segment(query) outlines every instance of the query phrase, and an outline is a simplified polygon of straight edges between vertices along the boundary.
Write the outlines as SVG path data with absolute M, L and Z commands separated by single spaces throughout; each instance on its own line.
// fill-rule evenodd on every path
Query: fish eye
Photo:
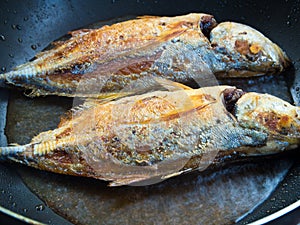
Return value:
M 217 23 L 213 16 L 207 15 L 203 16 L 202 16 L 199 22 L 199 27 L 203 34 L 209 39 L 211 30 L 217 25 Z
M 241 89 L 231 88 L 226 88 L 222 93 L 222 99 L 223 103 L 226 108 L 226 110 L 232 114 L 233 114 L 235 107 L 236 102 L 241 98 L 241 96 L 245 94 Z

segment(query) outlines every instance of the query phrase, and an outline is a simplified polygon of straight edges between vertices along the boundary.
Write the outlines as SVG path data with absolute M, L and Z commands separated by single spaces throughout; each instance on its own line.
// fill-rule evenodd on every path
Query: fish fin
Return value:
M 121 92 L 117 93 L 117 92 L 115 93 L 109 93 L 102 95 L 100 95 L 96 98 L 86 98 L 84 102 L 81 106 L 81 107 L 85 109 L 90 108 L 103 104 L 119 99 L 134 94 L 134 92 Z
M 71 35 L 73 36 L 71 37 L 76 37 L 84 34 L 89 32 L 90 31 L 94 29 L 78 29 L 80 30 L 69 31 L 68 34 Z
M 169 178 L 177 176 L 182 174 L 188 172 L 192 171 L 192 168 L 191 168 L 177 172 L 162 176 L 162 179 L 169 179 Z
M 109 185 L 110 186 L 120 186 L 124 185 L 137 186 L 144 186 L 154 184 L 160 182 L 164 180 L 165 179 L 158 175 L 152 175 L 148 174 L 150 175 L 142 175 L 134 177 L 127 177 L 119 178 L 110 182 Z
M 161 18 L 159 16 L 145 15 L 141 16 L 138 16 L 135 18 L 140 19 L 148 19 Z
M 159 78 L 154 78 L 156 82 L 165 88 L 169 91 L 187 90 L 192 90 L 194 89 L 181 83 L 175 82 L 167 79 Z
M 78 117 L 84 111 L 91 108 L 95 107 L 99 105 L 104 104 L 117 99 L 130 95 L 132 93 L 125 93 L 121 92 L 119 93 L 111 93 L 105 94 L 105 98 L 104 96 L 98 96 L 98 98 L 86 98 L 84 102 L 74 107 L 61 116 L 59 125 L 58 126 L 58 127 L 62 127 L 64 124 L 72 119 L 74 119 L 74 117 Z
M 0 158 L 1 156 L 16 155 L 17 153 L 24 152 L 25 152 L 29 146 L 31 146 L 30 144 L 24 145 L 13 144 L 10 146 L 4 147 L 0 147 Z
M 121 178 L 110 182 L 109 185 L 111 187 L 120 186 L 127 185 L 138 182 L 145 180 L 145 178 L 143 177 L 139 177 L 137 178 Z

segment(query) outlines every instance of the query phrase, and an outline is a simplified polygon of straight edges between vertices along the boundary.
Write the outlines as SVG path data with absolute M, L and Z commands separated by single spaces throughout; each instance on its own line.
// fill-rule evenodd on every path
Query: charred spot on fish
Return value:
M 219 45 L 216 43 L 212 43 L 211 46 L 213 48 L 215 48 Z
M 236 40 L 235 43 L 235 48 L 240 54 L 245 55 L 249 54 L 250 52 L 249 48 L 250 46 L 247 40 Z
M 259 123 L 266 127 L 270 130 L 278 133 L 284 135 L 288 135 L 291 130 L 293 129 L 293 125 L 291 117 L 287 115 L 279 115 L 274 112 L 268 112 L 266 113 L 260 113 L 257 115 L 257 119 Z
M 208 16 L 202 16 L 200 21 L 199 24 L 201 30 L 204 35 L 209 39 L 211 30 L 217 25 L 217 23 L 215 19 L 211 16 L 207 15 Z
M 228 88 L 224 90 L 222 94 L 223 94 L 223 98 L 225 106 L 228 112 L 232 113 L 234 110 L 236 102 L 237 102 L 241 96 L 245 94 L 242 90 L 234 88 Z
M 236 40 L 235 43 L 235 47 L 236 51 L 240 53 L 241 55 L 245 56 L 248 60 L 253 61 L 257 60 L 262 54 L 262 50 L 261 52 L 262 47 L 260 45 L 256 44 L 248 44 L 250 43 L 246 40 Z

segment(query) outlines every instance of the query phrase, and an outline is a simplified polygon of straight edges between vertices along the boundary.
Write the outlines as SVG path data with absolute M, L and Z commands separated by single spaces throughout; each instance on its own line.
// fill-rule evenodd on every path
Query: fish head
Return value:
M 218 24 L 210 33 L 210 39 L 211 45 L 217 56 L 222 55 L 222 60 L 221 64 L 224 63 L 230 64 L 229 69 L 225 72 L 221 69 L 223 65 L 216 65 L 215 72 L 221 77 L 229 76 L 232 77 L 241 76 L 241 74 L 245 77 L 277 73 L 281 72 L 290 65 L 290 60 L 283 50 L 260 32 L 246 25 L 233 22 L 225 22 Z M 224 62 L 225 61 L 227 57 L 228 61 Z
M 232 112 L 241 126 L 250 129 L 260 130 L 268 134 L 268 139 L 266 145 L 272 146 L 274 149 L 278 149 L 280 145 L 282 150 L 296 148 L 300 143 L 300 108 L 289 103 L 274 96 L 268 94 L 250 93 L 245 93 L 240 96 L 232 109 Z

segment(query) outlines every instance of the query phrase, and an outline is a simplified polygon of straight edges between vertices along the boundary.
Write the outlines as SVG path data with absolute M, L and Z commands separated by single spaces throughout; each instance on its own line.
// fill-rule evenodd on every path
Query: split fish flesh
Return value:
M 258 31 L 246 25 L 233 22 L 223 22 L 218 24 L 212 15 L 199 13 L 194 13 L 186 15 L 170 17 L 144 16 L 136 19 L 104 26 L 97 29 L 83 29 L 70 32 L 71 37 L 67 40 L 54 42 L 54 48 L 37 54 L 34 60 L 19 66 L 9 72 L 0 75 L 0 81 L 25 88 L 32 91 L 29 96 L 51 95 L 89 97 L 105 97 L 119 91 L 132 82 L 150 75 L 184 83 L 196 81 L 200 87 L 218 85 L 214 78 L 239 77 L 246 77 L 279 73 L 289 66 L 290 62 L 287 56 L 279 47 Z
M 224 159 L 235 160 L 249 156 L 272 154 L 295 148 L 299 145 L 300 137 L 300 108 L 271 95 L 255 93 L 246 93 L 241 90 L 231 86 L 217 86 L 195 89 L 173 82 L 164 80 L 159 82 L 173 87 L 173 91 L 157 91 L 131 96 L 122 97 L 113 101 L 104 101 L 97 99 L 89 99 L 69 116 L 62 119 L 57 129 L 52 130 L 41 133 L 32 139 L 31 143 L 24 145 L 16 145 L 0 148 L 1 159 L 14 161 L 43 170 L 64 174 L 88 177 L 110 181 L 112 186 L 123 185 L 146 185 L 161 181 L 170 177 L 195 170 L 203 170 L 212 165 L 216 165 Z

